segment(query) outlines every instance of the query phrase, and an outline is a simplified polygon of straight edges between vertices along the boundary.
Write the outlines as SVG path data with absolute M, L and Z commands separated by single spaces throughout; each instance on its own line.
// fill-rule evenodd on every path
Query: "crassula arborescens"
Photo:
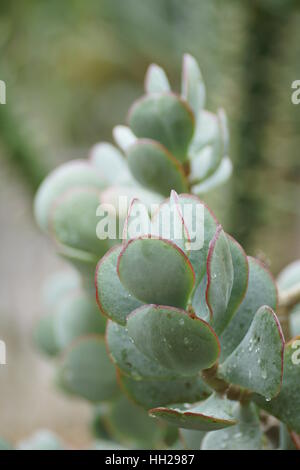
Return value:
M 99 439 L 110 439 L 128 447 L 184 447 L 194 449 L 250 449 L 295 447 L 300 430 L 299 365 L 296 347 L 300 342 L 297 338 L 285 344 L 278 317 L 278 293 L 276 283 L 266 267 L 259 261 L 246 255 L 239 243 L 226 233 L 213 213 L 197 196 L 225 181 L 231 174 L 231 164 L 228 155 L 228 133 L 224 111 L 219 111 L 216 115 L 205 110 L 205 90 L 200 71 L 194 59 L 186 54 L 183 65 L 181 95 L 173 93 L 164 71 L 156 65 L 150 66 L 145 81 L 146 94 L 130 108 L 127 126 L 118 126 L 112 131 L 120 150 L 108 143 L 97 144 L 92 150 L 89 159 L 65 164 L 50 175 L 39 189 L 35 203 L 35 214 L 40 227 L 53 238 L 60 254 L 77 268 L 80 274 L 68 273 L 53 277 L 46 290 L 47 314 L 41 320 L 35 332 L 36 343 L 48 355 L 58 357 L 57 383 L 67 392 L 90 401 L 95 405 L 94 429 Z M 279 276 L 278 285 L 285 292 L 296 288 L 300 280 L 299 264 L 294 264 Z M 118 236 L 112 239 L 99 236 L 100 204 L 116 225 Z M 268 413 L 280 420 L 280 445 L 268 437 Z M 295 336 L 300 333 L 297 302 L 293 301 L 294 312 L 291 318 L 291 330 Z M 280 315 L 290 308 L 291 301 L 280 290 Z M 121 196 L 131 201 L 128 213 L 118 203 Z M 159 205 L 154 213 L 149 212 L 152 203 Z M 145 210 L 139 212 L 140 200 Z

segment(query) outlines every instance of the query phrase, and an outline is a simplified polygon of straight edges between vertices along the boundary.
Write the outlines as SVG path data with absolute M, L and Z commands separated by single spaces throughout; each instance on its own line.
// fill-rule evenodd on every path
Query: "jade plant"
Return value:
M 112 133 L 119 148 L 107 143 L 96 144 L 88 159 L 71 161 L 58 168 L 42 183 L 35 200 L 35 216 L 40 227 L 52 238 L 60 255 L 76 268 L 52 276 L 45 288 L 45 312 L 35 330 L 35 341 L 41 351 L 57 360 L 56 384 L 68 394 L 89 401 L 93 406 L 92 430 L 97 439 L 96 448 L 125 448 L 250 449 L 296 448 L 299 444 L 300 422 L 300 337 L 299 304 L 300 264 L 296 262 L 283 271 L 276 282 L 262 262 L 247 255 L 237 241 L 225 232 L 217 218 L 199 196 L 227 180 L 233 170 L 228 154 L 228 131 L 225 113 L 221 109 L 215 114 L 205 110 L 205 89 L 200 70 L 193 56 L 184 55 L 181 94 L 172 93 L 166 73 L 157 65 L 150 65 L 145 79 L 145 95 L 134 103 L 128 114 L 128 126 L 116 126 Z M 116 237 L 106 236 L 109 223 L 115 228 Z M 122 198 L 131 201 L 128 208 L 119 204 Z

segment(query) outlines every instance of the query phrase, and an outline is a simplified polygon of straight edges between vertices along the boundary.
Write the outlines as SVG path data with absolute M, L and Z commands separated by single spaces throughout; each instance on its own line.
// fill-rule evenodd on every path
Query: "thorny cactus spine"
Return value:
M 281 420 L 281 448 L 295 447 L 300 429 L 299 362 L 295 361 L 295 339 L 285 345 L 276 312 L 278 308 L 276 284 L 268 271 L 258 260 L 246 256 L 241 246 L 226 233 L 210 209 L 196 197 L 222 183 L 231 175 L 231 164 L 228 156 L 228 133 L 224 111 L 216 115 L 204 110 L 205 89 L 197 62 L 187 54 L 183 64 L 181 96 L 174 94 L 164 71 L 154 64 L 148 69 L 145 85 L 146 95 L 132 106 L 128 118 L 128 126 L 118 126 L 112 131 L 120 150 L 108 143 L 97 144 L 92 150 L 89 159 L 67 163 L 51 174 L 39 189 L 35 202 L 35 214 L 40 227 L 52 237 L 60 254 L 78 269 L 81 276 L 67 273 L 53 278 L 46 292 L 48 314 L 42 318 L 35 335 L 37 344 L 48 355 L 60 358 L 56 381 L 65 391 L 96 404 L 94 429 L 98 438 L 116 441 L 126 446 L 156 448 L 177 445 L 178 427 L 186 448 L 218 449 L 229 448 L 273 448 L 277 445 L 268 438 L 265 411 Z M 300 277 L 299 263 L 288 268 L 279 278 L 279 287 L 286 291 L 280 295 L 280 316 L 286 324 L 290 307 L 295 307 L 291 319 L 291 330 L 295 335 L 300 333 L 298 317 L 299 288 L 292 301 L 290 291 L 299 285 Z M 99 203 L 116 205 L 119 233 L 124 233 L 124 240 L 98 239 Z M 138 236 L 132 234 L 133 213 L 139 198 L 149 210 L 151 203 L 161 203 L 153 218 L 147 216 L 147 229 Z M 203 246 L 191 250 L 194 219 L 184 213 L 187 206 L 201 210 L 203 217 L 196 230 L 203 233 Z M 120 195 L 133 200 L 128 214 L 117 205 Z M 166 230 L 168 211 L 173 211 L 173 233 Z M 96 296 L 101 315 L 95 301 L 94 276 L 96 266 Z M 163 201 L 162 197 L 171 194 L 170 198 Z M 159 421 L 147 417 L 148 412 Z

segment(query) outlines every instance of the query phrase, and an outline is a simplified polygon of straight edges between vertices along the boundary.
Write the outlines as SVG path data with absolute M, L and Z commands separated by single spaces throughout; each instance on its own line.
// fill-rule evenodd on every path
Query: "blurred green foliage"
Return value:
M 275 270 L 296 256 L 299 226 L 300 130 L 300 108 L 291 104 L 291 82 L 300 78 L 300 13 L 299 2 L 295 0 L 247 0 L 240 2 L 233 0 L 147 0 L 71 0 L 67 2 L 39 0 L 2 0 L 0 7 L 0 78 L 7 83 L 7 105 L 0 108 L 0 132 L 1 152 L 15 162 L 33 191 L 47 172 L 62 161 L 86 155 L 90 146 L 99 140 L 111 140 L 111 130 L 114 125 L 124 121 L 129 104 L 143 92 L 141 85 L 147 65 L 151 62 L 163 64 L 169 75 L 170 81 L 177 87 L 182 54 L 189 51 L 200 62 L 210 99 L 207 107 L 215 112 L 217 104 L 225 107 L 228 112 L 232 138 L 230 153 L 233 157 L 235 166 L 233 181 L 213 196 L 208 196 L 209 201 L 226 221 L 225 225 L 253 255 L 259 246 L 268 245 L 267 256 L 274 258 L 285 238 L 291 250 L 282 261 L 275 259 Z

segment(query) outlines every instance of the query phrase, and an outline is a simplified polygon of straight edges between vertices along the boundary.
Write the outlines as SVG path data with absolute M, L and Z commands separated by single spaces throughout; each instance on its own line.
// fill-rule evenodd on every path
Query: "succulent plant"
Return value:
M 198 65 L 191 56 L 185 55 L 183 66 L 181 96 L 172 93 L 165 72 L 155 64 L 149 67 L 145 81 L 146 94 L 131 107 L 127 126 L 117 126 L 112 133 L 121 150 L 108 143 L 98 144 L 92 149 L 89 160 L 73 161 L 54 171 L 41 186 L 35 199 L 35 215 L 39 226 L 53 238 L 60 254 L 78 269 L 55 275 L 48 283 L 44 294 L 46 311 L 35 330 L 35 342 L 44 353 L 58 359 L 56 382 L 65 392 L 87 400 L 95 406 L 92 428 L 99 441 L 97 447 L 119 445 L 132 448 L 178 448 L 178 429 L 184 446 L 191 449 L 250 449 L 289 448 L 297 446 L 300 423 L 299 379 L 300 355 L 300 336 L 285 344 L 280 321 L 286 333 L 300 334 L 299 309 L 300 263 L 290 265 L 275 281 L 267 268 L 257 259 L 247 256 L 237 241 L 226 233 L 212 211 L 196 196 L 223 182 L 231 175 L 231 165 L 228 155 L 228 134 L 225 114 L 220 110 L 216 115 L 204 110 L 205 90 Z M 118 235 L 114 239 L 99 237 L 99 203 L 106 209 L 105 216 L 114 217 Z M 268 434 L 270 415 L 280 420 L 280 444 Z M 129 208 L 120 208 L 120 195 L 131 201 Z
M 183 60 L 181 95 L 172 92 L 168 79 L 163 69 L 153 63 L 146 73 L 145 86 L 146 94 L 134 103 L 128 113 L 128 126 L 117 126 L 113 132 L 116 141 L 126 154 L 129 168 L 135 179 L 143 186 L 167 197 L 172 189 L 182 193 L 190 190 L 195 194 L 203 193 L 223 182 L 230 176 L 232 168 L 228 153 L 228 134 L 226 116 L 223 110 L 219 110 L 216 115 L 204 109 L 205 101 L 205 88 L 197 61 L 187 53 Z

